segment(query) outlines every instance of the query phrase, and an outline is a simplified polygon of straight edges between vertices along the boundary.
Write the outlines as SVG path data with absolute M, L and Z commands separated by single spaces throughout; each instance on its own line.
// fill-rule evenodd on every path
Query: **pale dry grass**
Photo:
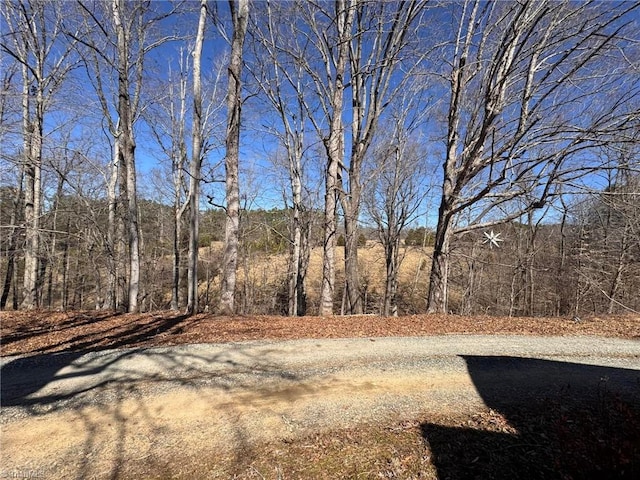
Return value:
M 288 253 L 268 254 L 260 252 L 253 252 L 239 259 L 238 266 L 238 283 L 241 289 L 246 281 L 254 288 L 262 288 L 267 292 L 276 292 L 286 282 L 288 267 Z M 422 302 L 426 294 L 432 251 L 432 247 L 403 247 L 401 251 L 402 261 L 399 273 L 399 290 L 406 302 Z M 366 245 L 359 248 L 359 268 L 362 289 L 366 292 L 368 309 L 372 313 L 376 313 L 384 293 L 385 274 L 385 262 L 383 245 L 376 241 L 368 241 Z M 306 286 L 309 308 L 313 311 L 318 304 L 322 280 L 322 246 L 317 246 L 311 250 Z M 344 286 L 344 247 L 337 247 L 335 260 L 336 274 L 336 299 L 340 299 Z M 205 261 L 214 261 L 222 256 L 223 242 L 212 242 L 211 247 L 201 248 L 201 258 Z M 213 283 L 215 287 L 219 283 L 217 277 Z
M 432 248 L 407 247 L 402 249 L 403 260 L 400 267 L 399 276 L 400 291 L 408 295 L 424 298 L 428 282 Z M 380 299 L 384 293 L 385 276 L 386 278 L 384 251 L 383 247 L 379 242 L 368 241 L 366 245 L 358 249 L 359 263 L 359 270 L 362 286 L 366 286 L 367 296 Z M 314 247 L 311 252 L 307 280 L 307 292 L 310 305 L 316 305 L 319 298 L 322 279 L 322 247 Z M 285 254 L 280 256 L 270 256 L 256 263 L 254 268 L 260 271 L 264 269 L 263 262 L 268 262 L 271 270 L 271 275 L 267 280 L 272 283 L 281 280 L 286 273 L 287 266 Z M 337 247 L 335 260 L 336 272 L 336 290 L 338 297 L 344 286 L 344 247 Z

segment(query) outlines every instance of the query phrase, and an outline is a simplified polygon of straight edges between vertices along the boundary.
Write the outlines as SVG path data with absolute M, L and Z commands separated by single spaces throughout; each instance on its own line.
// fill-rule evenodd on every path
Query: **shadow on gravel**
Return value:
M 3 365 L 0 370 L 0 403 L 2 407 L 17 406 L 25 406 L 31 403 L 29 396 L 45 386 L 55 378 L 58 372 L 74 362 L 83 354 L 73 352 L 68 353 L 37 355 L 15 359 Z
M 490 411 L 471 417 L 464 426 L 450 427 L 426 423 L 421 426 L 424 439 L 428 444 L 440 479 L 635 479 L 640 478 L 640 371 L 518 357 L 490 356 L 463 356 L 476 388 Z
M 183 468 L 182 461 L 157 455 L 154 450 L 156 441 L 167 436 L 171 423 L 156 411 L 150 410 L 146 402 L 154 395 L 161 395 L 171 388 L 181 387 L 186 392 L 197 392 L 204 403 L 215 392 L 255 389 L 257 385 L 264 389 L 268 398 L 268 388 L 273 380 L 297 381 L 298 377 L 270 358 L 269 351 L 255 354 L 250 345 L 228 344 L 212 352 L 201 346 L 183 346 L 147 349 L 141 348 L 92 352 L 88 351 L 49 353 L 10 359 L 0 367 L 2 417 L 9 420 L 15 413 L 20 420 L 24 414 L 43 417 L 59 411 L 67 412 L 66 421 L 72 426 L 74 447 L 63 456 L 55 459 L 56 463 L 66 465 L 78 474 L 74 478 L 121 478 L 126 472 L 133 479 L 132 472 L 157 474 L 158 478 L 175 477 L 175 469 Z M 252 456 L 251 442 L 246 432 L 246 419 L 241 405 L 228 401 L 223 412 L 215 403 L 211 408 L 221 416 L 217 420 L 229 427 L 233 447 L 226 453 L 233 464 L 243 467 Z M 108 465 L 108 475 L 103 471 L 98 475 L 91 458 L 103 458 L 102 466 Z M 9 465 L 7 472 L 21 472 L 20 465 Z M 46 436 L 37 440 L 45 446 L 53 439 Z M 140 437 L 139 430 L 152 433 L 147 437 Z M 170 414 L 175 405 L 170 404 L 165 406 Z M 185 458 L 189 458 L 190 452 L 184 451 Z M 183 461 L 189 466 L 192 459 Z M 99 410 L 97 418 L 92 411 Z
M 205 386 L 220 390 L 243 387 L 248 375 L 265 380 L 271 379 L 296 380 L 296 376 L 263 356 L 257 356 L 248 350 L 252 347 L 239 344 L 229 344 L 214 355 L 205 352 L 196 346 L 186 345 L 175 347 L 125 349 L 108 351 L 51 353 L 15 358 L 3 364 L 0 369 L 0 404 L 4 407 L 24 407 L 33 415 L 48 413 L 53 410 L 84 405 L 84 394 L 97 394 L 107 386 L 126 386 L 133 394 L 139 387 L 148 390 L 150 386 L 157 386 L 197 388 Z
M 158 335 L 173 332 L 188 316 L 182 315 L 168 318 L 159 317 L 153 321 L 142 325 L 134 323 L 117 331 L 102 330 L 98 338 L 95 333 L 72 336 L 62 345 L 55 346 L 58 351 L 52 353 L 44 352 L 35 352 L 31 355 L 14 359 L 2 364 L 0 368 L 0 405 L 5 406 L 24 406 L 37 404 L 44 405 L 69 398 L 83 392 L 78 391 L 34 399 L 28 397 L 53 381 L 75 377 L 95 375 L 116 361 L 131 354 L 131 350 L 125 351 L 111 362 L 93 367 L 80 364 L 74 372 L 59 374 L 64 368 L 72 365 L 85 354 L 107 349 L 100 345 L 106 341 L 110 349 L 122 348 L 149 340 Z M 114 314 L 88 316 L 86 321 L 79 321 L 75 317 L 57 327 L 61 329 L 76 328 L 86 323 L 99 323 L 103 320 L 111 318 Z M 37 329 L 29 332 L 16 332 L 3 338 L 2 342 L 6 345 L 19 340 L 27 335 L 36 336 L 41 333 Z

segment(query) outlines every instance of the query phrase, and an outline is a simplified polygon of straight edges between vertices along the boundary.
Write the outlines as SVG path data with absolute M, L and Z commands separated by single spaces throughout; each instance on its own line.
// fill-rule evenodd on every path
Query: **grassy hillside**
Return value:
M 286 295 L 287 253 L 268 254 L 261 252 L 250 252 L 244 254 L 239 262 L 238 281 L 238 288 L 244 313 L 282 313 Z M 416 313 L 424 309 L 424 302 L 428 281 L 431 247 L 424 248 L 411 246 L 402 249 L 404 257 L 401 265 L 399 277 L 399 301 L 400 313 Z M 366 313 L 379 313 L 384 290 L 385 270 L 384 250 L 380 242 L 368 241 L 366 245 L 359 249 L 359 260 L 362 292 L 366 307 Z M 308 308 L 311 315 L 317 311 L 322 278 L 322 247 L 314 247 L 311 252 L 307 281 Z M 336 262 L 336 285 L 335 308 L 339 313 L 344 286 L 344 247 L 337 247 Z M 223 242 L 212 242 L 211 247 L 201 248 L 201 257 L 205 263 L 215 264 L 221 256 Z M 217 277 L 210 282 L 203 282 L 201 289 L 217 289 Z M 213 292 L 209 292 L 209 299 Z

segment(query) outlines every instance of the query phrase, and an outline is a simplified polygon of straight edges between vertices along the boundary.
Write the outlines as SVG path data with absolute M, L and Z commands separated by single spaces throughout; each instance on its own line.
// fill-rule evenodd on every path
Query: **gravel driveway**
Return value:
M 530 399 L 571 389 L 573 396 L 594 393 L 603 385 L 640 405 L 640 345 L 639 341 L 590 337 L 548 337 L 449 335 L 430 337 L 246 342 L 97 352 L 82 355 L 70 353 L 0 358 L 2 393 L 2 466 L 0 477 L 85 478 L 126 478 L 141 470 L 159 476 L 169 461 L 192 465 L 216 451 L 221 459 L 233 456 L 252 443 L 279 440 L 293 441 L 311 431 L 434 414 L 469 412 L 485 406 L 498 409 L 525 403 Z

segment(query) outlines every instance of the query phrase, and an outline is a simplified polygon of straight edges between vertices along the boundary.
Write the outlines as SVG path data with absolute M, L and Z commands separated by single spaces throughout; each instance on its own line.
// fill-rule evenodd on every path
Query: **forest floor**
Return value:
M 332 368 L 302 385 L 271 391 L 268 382 L 258 390 L 259 398 L 248 403 L 246 390 L 233 404 L 230 391 L 217 391 L 192 385 L 181 390 L 159 392 L 146 390 L 149 382 L 127 385 L 125 390 L 108 390 L 116 403 L 69 409 L 48 402 L 41 413 L 36 404 L 3 408 L 3 457 L 14 451 L 17 458 L 1 461 L 13 469 L 0 471 L 0 476 L 77 477 L 114 478 L 229 478 L 245 479 L 362 478 L 487 479 L 528 478 L 537 479 L 640 478 L 640 396 L 620 396 L 614 387 L 616 379 L 638 383 L 635 391 L 640 393 L 639 355 L 620 357 L 604 353 L 626 368 L 591 367 L 586 364 L 523 358 L 546 338 L 563 337 L 593 346 L 594 355 L 607 338 L 640 341 L 640 317 L 631 315 L 591 317 L 581 319 L 476 317 L 426 315 L 391 318 L 368 316 L 287 318 L 281 317 L 221 317 L 205 314 L 190 317 L 162 312 L 135 315 L 87 311 L 83 312 L 0 312 L 1 355 L 10 366 L 14 358 L 37 359 L 36 369 L 62 354 L 78 360 L 104 350 L 274 340 L 361 338 L 358 342 L 382 347 L 380 337 L 441 337 L 457 344 L 495 341 L 495 352 L 481 358 L 480 378 L 493 368 L 492 359 L 507 360 L 507 366 L 496 364 L 508 387 L 517 386 L 509 395 L 524 398 L 502 403 L 502 389 L 493 404 L 469 403 L 470 408 L 458 408 L 477 387 L 444 368 L 441 390 L 448 389 L 449 403 L 436 400 L 435 411 L 425 396 L 424 371 L 412 385 L 401 373 L 420 364 L 416 358 L 369 381 L 376 364 L 345 368 L 338 356 Z M 228 418 L 241 423 L 256 439 L 235 436 L 229 443 L 214 444 L 213 436 L 223 433 Z M 549 395 L 534 395 L 536 377 L 561 378 L 567 385 Z M 506 346 L 519 343 L 523 357 L 491 357 L 506 354 Z M 370 418 L 355 422 L 344 416 L 356 406 Z M 595 388 L 580 386 L 579 376 L 600 378 Z M 51 461 L 60 447 L 70 452 L 68 459 Z M 26 463 L 29 447 L 41 462 Z M 301 428 L 312 420 L 324 428 Z M 78 368 L 71 363 L 59 376 Z M 17 375 L 3 365 L 3 374 Z M 164 417 L 178 414 L 172 423 Z M 515 369 L 516 383 L 509 383 Z
M 500 334 L 562 336 L 586 335 L 617 338 L 640 339 L 640 318 L 636 315 L 592 316 L 581 319 L 542 317 L 535 318 L 444 315 L 418 315 L 387 318 L 367 315 L 359 316 L 309 317 L 253 316 L 224 317 L 207 314 L 188 316 L 175 313 L 161 312 L 138 314 L 124 314 L 96 311 L 70 312 L 61 313 L 44 311 L 22 312 L 0 312 L 0 356 L 61 352 L 81 352 L 120 348 L 152 347 L 200 343 L 219 343 L 255 340 L 276 340 L 424 336 L 454 334 Z

